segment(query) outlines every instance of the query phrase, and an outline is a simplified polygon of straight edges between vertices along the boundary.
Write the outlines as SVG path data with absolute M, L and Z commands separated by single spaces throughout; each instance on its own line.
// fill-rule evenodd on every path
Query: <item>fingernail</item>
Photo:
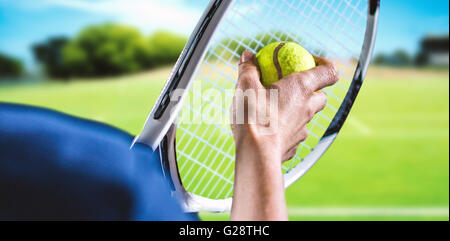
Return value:
M 251 52 L 247 50 L 245 50 L 242 54 L 240 60 L 240 64 L 243 63 L 248 62 L 251 58 Z

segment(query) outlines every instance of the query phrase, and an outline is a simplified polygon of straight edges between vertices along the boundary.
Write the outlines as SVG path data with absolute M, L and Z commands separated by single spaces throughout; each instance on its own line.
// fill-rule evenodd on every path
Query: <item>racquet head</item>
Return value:
M 164 172 L 169 178 L 173 192 L 182 198 L 186 211 L 227 211 L 231 206 L 234 172 L 234 142 L 229 123 L 229 112 L 237 76 L 237 63 L 242 51 L 249 50 L 255 53 L 269 43 L 277 41 L 293 41 L 299 43 L 313 54 L 331 60 L 339 70 L 340 79 L 338 83 L 324 89 L 328 97 L 327 106 L 312 119 L 308 126 L 309 136 L 299 147 L 296 156 L 282 165 L 286 187 L 290 185 L 306 173 L 329 147 L 343 125 L 361 86 L 369 64 L 375 39 L 379 4 L 379 0 L 241 0 L 229 1 L 213 0 L 209 4 L 179 58 L 160 96 L 148 117 L 142 132 L 135 140 L 146 144 L 159 151 L 164 168 Z

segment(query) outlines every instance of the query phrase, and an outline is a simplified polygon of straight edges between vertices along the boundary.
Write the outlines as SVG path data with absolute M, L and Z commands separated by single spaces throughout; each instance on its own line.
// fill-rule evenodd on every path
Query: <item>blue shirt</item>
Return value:
M 0 220 L 192 220 L 197 218 L 183 212 L 177 200 L 172 197 L 167 183 L 162 174 L 158 155 L 145 145 L 137 144 L 133 149 L 129 149 L 133 137 L 127 133 L 116 128 L 100 123 L 70 116 L 47 109 L 15 104 L 0 103 Z

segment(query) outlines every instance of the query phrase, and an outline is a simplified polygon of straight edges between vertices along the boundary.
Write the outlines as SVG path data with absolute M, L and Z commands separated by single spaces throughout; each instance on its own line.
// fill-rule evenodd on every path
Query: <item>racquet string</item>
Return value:
M 301 143 L 294 158 L 283 164 L 283 173 L 288 172 L 305 158 L 317 144 L 339 108 L 349 88 L 357 63 L 363 42 L 367 15 L 367 1 L 359 0 L 330 1 L 322 0 L 301 1 L 297 0 L 256 0 L 252 2 L 244 0 L 237 0 L 230 8 L 219 26 L 207 52 L 197 71 L 184 102 L 177 122 L 176 137 L 176 153 L 180 176 L 184 187 L 188 191 L 207 198 L 220 199 L 231 197 L 233 188 L 235 147 L 229 123 L 230 115 L 229 111 L 237 78 L 237 65 L 241 52 L 246 49 L 255 53 L 267 44 L 276 41 L 295 41 L 307 49 L 313 54 L 327 58 L 333 62 L 339 70 L 340 78 L 338 83 L 323 90 L 328 96 L 328 104 L 320 113 L 316 114 L 308 125 L 309 137 Z

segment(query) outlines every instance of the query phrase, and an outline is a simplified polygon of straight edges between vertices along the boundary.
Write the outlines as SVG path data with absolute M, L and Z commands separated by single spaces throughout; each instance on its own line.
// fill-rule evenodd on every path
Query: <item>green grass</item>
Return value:
M 365 82 L 348 120 L 332 147 L 302 179 L 287 189 L 286 195 L 288 206 L 292 208 L 305 207 L 449 207 L 449 77 L 448 70 L 437 74 L 410 76 L 405 77 L 395 73 L 390 76 L 377 77 L 376 71 L 372 73 Z M 170 69 L 166 68 L 154 72 L 118 78 L 104 79 L 97 81 L 74 81 L 67 83 L 48 82 L 37 85 L 16 85 L 0 86 L 0 101 L 23 103 L 48 107 L 76 115 L 105 122 L 135 134 L 139 132 L 164 83 Z M 293 213 L 289 217 L 293 220 L 448 220 L 448 215 L 433 216 L 427 215 L 405 216 L 354 216 L 350 215 L 314 217 Z M 217 214 L 201 213 L 202 218 L 209 220 L 220 220 L 228 218 L 228 214 Z

